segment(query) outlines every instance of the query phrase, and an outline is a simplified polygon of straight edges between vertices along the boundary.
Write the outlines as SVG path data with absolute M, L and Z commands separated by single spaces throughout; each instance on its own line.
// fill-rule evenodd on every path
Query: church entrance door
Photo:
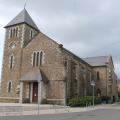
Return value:
M 33 98 L 32 102 L 35 103 L 39 102 L 38 101 L 38 84 L 39 83 L 35 82 L 33 84 Z

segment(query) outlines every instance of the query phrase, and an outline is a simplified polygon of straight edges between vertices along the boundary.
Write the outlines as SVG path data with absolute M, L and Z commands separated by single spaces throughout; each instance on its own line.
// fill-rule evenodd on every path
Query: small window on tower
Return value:
M 16 29 L 14 27 L 13 32 L 13 39 L 15 37 Z
M 9 35 L 10 33 L 9 38 L 14 38 L 18 37 L 18 27 L 15 27 L 10 29 L 10 32 Z
M 16 28 L 16 31 L 15 36 L 18 37 L 18 28 Z
M 12 91 L 12 82 L 10 80 L 8 83 L 8 93 L 11 93 Z
M 30 30 L 30 39 L 33 38 L 33 30 Z
M 14 56 L 12 56 L 14 55 L 10 56 L 10 69 L 14 68 L 13 67 L 14 61 Z
M 13 30 L 11 28 L 10 33 L 10 38 L 12 38 L 13 34 Z

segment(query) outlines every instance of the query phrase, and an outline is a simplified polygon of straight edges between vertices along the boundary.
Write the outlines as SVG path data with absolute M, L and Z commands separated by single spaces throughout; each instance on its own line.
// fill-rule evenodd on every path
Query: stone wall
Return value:
M 4 48 L 3 61 L 2 71 L 1 80 L 1 96 L 4 97 L 12 97 L 14 98 L 19 97 L 19 93 L 18 95 L 17 91 L 19 84 L 19 80 L 21 76 L 21 68 L 22 62 L 23 50 L 22 46 L 23 48 L 23 42 L 26 45 L 29 41 L 30 40 L 29 35 L 28 36 L 30 30 L 32 29 L 33 31 L 33 28 L 30 28 L 28 25 L 24 24 L 18 24 L 20 25 L 11 26 L 13 27 L 6 28 L 6 32 Z M 18 28 L 17 37 L 12 37 L 11 39 L 10 35 L 10 31 L 12 28 L 16 28 L 16 27 Z M 11 81 L 12 83 L 12 92 L 10 93 L 8 93 L 8 82 Z M 13 67 L 14 68 L 10 69 L 10 56 L 14 56 Z M 34 30 L 34 36 L 36 35 L 38 31 Z M 14 48 L 13 46 L 14 44 Z
M 116 76 L 114 72 L 114 69 L 111 57 L 108 60 L 105 66 L 92 67 L 87 63 L 80 58 L 75 55 L 67 50 L 60 44 L 57 43 L 42 33 L 35 30 L 29 26 L 25 24 L 21 24 L 16 26 L 19 27 L 18 36 L 19 37 L 13 38 L 9 38 L 9 28 L 7 28 L 6 35 L 6 37 L 4 49 L 3 64 L 2 73 L 2 82 L 1 97 L 13 98 L 15 100 L 19 98 L 19 94 L 17 92 L 18 87 L 20 82 L 20 78 L 32 70 L 34 71 L 34 68 L 36 68 L 40 69 L 42 76 L 43 81 L 44 83 L 43 85 L 45 86 L 43 91 L 43 100 L 47 99 L 46 100 L 46 102 L 50 103 L 65 104 L 66 99 L 67 99 L 78 96 L 85 96 L 92 95 L 92 92 L 91 81 L 94 80 L 96 81 L 96 96 L 97 94 L 97 90 L 100 89 L 101 91 L 101 95 L 104 96 L 108 95 L 109 96 L 113 97 L 113 96 L 117 97 L 116 85 L 117 87 L 116 80 Z M 35 52 L 39 52 L 42 51 L 43 53 L 43 64 L 37 67 L 33 66 L 33 53 Z M 14 65 L 12 69 L 9 68 L 9 63 L 11 54 L 12 55 L 14 56 Z M 12 92 L 8 94 L 8 83 L 11 79 L 12 83 Z M 27 85 L 24 85 L 25 89 L 24 94 L 24 96 L 28 96 L 28 90 Z M 30 35 L 29 37 L 30 30 L 33 30 L 34 35 L 33 39 L 30 39 Z M 99 72 L 100 80 L 96 79 L 96 73 Z M 15 44 L 15 48 L 12 48 L 11 44 Z M 110 88 L 110 84 L 112 89 L 110 94 Z M 111 72 L 111 80 L 109 76 Z
M 112 98 L 110 99 L 113 99 L 113 95 L 117 101 L 118 96 L 117 87 L 117 77 L 114 71 L 114 67 L 113 62 L 111 57 L 112 56 L 108 57 L 108 60 L 105 66 L 103 66 L 93 67 L 94 72 L 95 70 L 94 74 L 96 77 L 96 94 L 97 96 L 97 91 L 99 88 L 101 92 L 101 96 L 108 96 Z M 101 79 L 97 79 L 97 72 L 99 72 L 99 78 Z

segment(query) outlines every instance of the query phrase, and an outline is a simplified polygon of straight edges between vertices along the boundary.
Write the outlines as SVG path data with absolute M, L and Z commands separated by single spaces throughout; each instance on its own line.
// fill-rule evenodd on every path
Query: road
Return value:
M 120 120 L 120 110 L 114 109 L 99 109 L 101 110 L 89 111 L 89 112 L 73 113 L 59 114 L 53 115 L 48 115 L 32 116 L 23 116 L 17 117 L 19 116 L 15 117 L 0 117 L 0 120 Z

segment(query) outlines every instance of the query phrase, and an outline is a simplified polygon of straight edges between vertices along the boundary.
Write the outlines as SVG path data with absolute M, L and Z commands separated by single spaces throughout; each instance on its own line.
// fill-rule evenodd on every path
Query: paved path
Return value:
M 39 105 L 39 106 L 36 104 L 6 104 L 0 103 L 0 116 L 14 116 L 27 115 L 31 115 L 46 114 L 53 114 L 64 113 L 81 112 L 88 111 L 96 109 L 96 108 L 91 107 L 79 108 L 80 107 L 76 108 L 71 108 L 66 106 L 52 105 Z
M 40 114 L 38 115 L 45 114 L 56 114 L 69 113 L 80 112 L 91 111 L 99 109 L 115 109 L 119 110 L 120 108 L 120 104 L 116 104 L 100 105 L 93 107 L 95 108 L 91 107 L 79 108 L 80 107 L 76 108 L 72 108 L 63 106 L 55 105 L 39 105 L 39 106 L 36 104 L 6 104 L 0 103 L 0 116 L 14 116 L 29 115 L 36 115 Z
M 74 113 L 58 114 L 52 115 L 54 114 L 49 115 L 45 115 L 33 116 L 23 116 L 11 117 L 13 116 L 9 117 L 0 117 L 0 120 L 120 120 L 120 111 L 118 110 L 112 109 L 114 110 L 110 109 L 102 109 L 98 110 L 85 112 Z

